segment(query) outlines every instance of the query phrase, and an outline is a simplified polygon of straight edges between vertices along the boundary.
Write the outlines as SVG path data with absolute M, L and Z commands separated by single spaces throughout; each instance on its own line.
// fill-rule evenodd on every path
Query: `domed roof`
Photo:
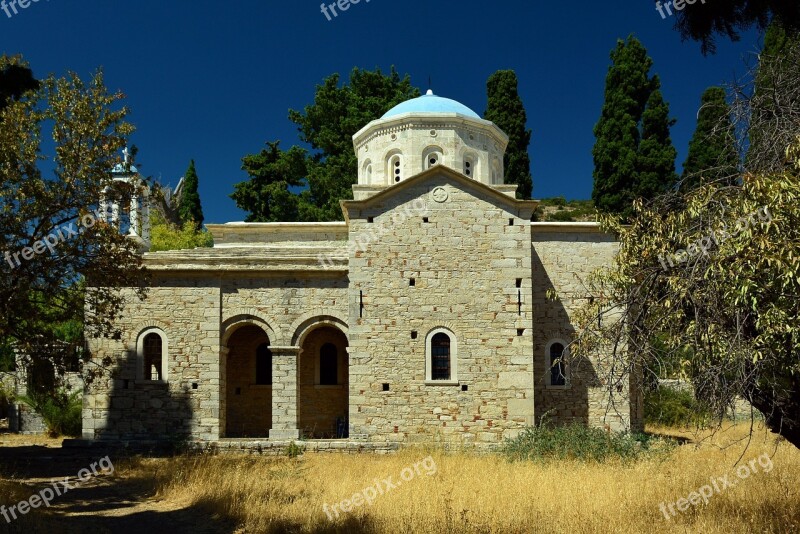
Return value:
M 382 120 L 406 113 L 429 113 L 434 114 L 451 113 L 455 113 L 478 119 L 482 118 L 466 106 L 454 100 L 437 96 L 429 89 L 426 95 L 406 101 L 394 107 L 382 116 Z

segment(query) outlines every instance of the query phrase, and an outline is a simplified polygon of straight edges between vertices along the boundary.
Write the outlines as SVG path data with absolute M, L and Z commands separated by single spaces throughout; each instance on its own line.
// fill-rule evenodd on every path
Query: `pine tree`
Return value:
M 502 70 L 494 73 L 487 81 L 488 105 L 484 115 L 485 119 L 493 122 L 509 136 L 509 144 L 504 157 L 505 183 L 519 185 L 516 194 L 517 198 L 530 199 L 532 192 L 532 177 L 530 171 L 530 159 L 528 151 L 531 137 L 531 130 L 526 128 L 527 120 L 526 112 L 518 91 L 518 79 L 514 70 Z
M 198 193 L 199 180 L 195 168 L 195 163 L 192 159 L 184 177 L 184 182 L 180 200 L 179 210 L 178 210 L 181 221 L 185 224 L 190 221 L 194 222 L 196 229 L 202 227 L 204 219 L 199 192 Z
M 678 179 L 675 171 L 675 163 L 677 152 L 673 145 L 670 135 L 670 127 L 677 122 L 669 117 L 669 106 L 664 100 L 660 88 L 660 80 L 655 75 L 652 80 L 653 90 L 648 99 L 642 118 L 642 137 L 638 148 L 637 169 L 637 178 L 633 189 L 634 197 L 638 198 L 651 199 L 673 187 Z
M 592 197 L 599 211 L 617 213 L 628 213 L 633 201 L 639 161 L 638 152 L 640 140 L 639 125 L 653 85 L 649 75 L 652 62 L 642 44 L 631 35 L 626 41 L 619 40 L 616 47 L 611 53 L 612 64 L 606 78 L 605 99 L 600 118 L 593 131 L 597 140 L 593 150 L 594 167 L 594 186 Z
M 735 183 L 738 170 L 739 159 L 736 147 L 735 133 L 731 119 L 731 110 L 726 100 L 725 90 L 721 87 L 710 87 L 702 94 L 696 129 L 689 144 L 688 156 L 683 166 L 682 187 L 689 189 L 713 181 L 723 181 L 730 185 Z

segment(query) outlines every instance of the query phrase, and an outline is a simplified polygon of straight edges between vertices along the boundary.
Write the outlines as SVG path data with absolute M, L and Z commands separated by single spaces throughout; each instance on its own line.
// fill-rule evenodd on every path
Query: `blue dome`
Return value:
M 406 113 L 431 113 L 435 114 L 448 113 L 456 113 L 477 119 L 482 118 L 466 106 L 454 100 L 437 96 L 429 90 L 426 95 L 406 101 L 394 107 L 382 116 L 382 120 Z

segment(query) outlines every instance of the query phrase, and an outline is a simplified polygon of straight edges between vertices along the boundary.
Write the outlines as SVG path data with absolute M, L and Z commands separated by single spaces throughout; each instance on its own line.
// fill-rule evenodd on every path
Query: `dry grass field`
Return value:
M 800 451 L 785 443 L 779 443 L 761 428 L 747 441 L 747 425 L 736 425 L 709 435 L 684 435 L 693 441 L 665 453 L 635 462 L 584 463 L 576 461 L 510 462 L 499 456 L 412 449 L 388 456 L 364 455 L 305 454 L 297 458 L 273 458 L 254 455 L 198 455 L 167 458 L 133 458 L 116 462 L 116 474 L 108 482 L 137 490 L 152 509 L 138 516 L 143 532 L 183 531 L 152 529 L 150 523 L 167 528 L 166 515 L 158 516 L 158 511 L 181 509 L 197 521 L 198 532 L 420 532 L 514 533 L 519 532 L 702 532 L 707 533 L 800 532 Z M 62 513 L 60 532 L 100 532 L 104 529 L 81 530 L 80 525 L 92 524 L 84 514 L 73 514 L 68 507 L 46 511 L 50 518 L 25 517 L 43 526 Z M 713 489 L 713 494 L 698 504 L 684 503 L 685 512 L 673 503 L 674 517 L 667 505 Z M 372 500 L 343 513 L 340 503 L 358 493 Z M 23 499 L 26 489 L 5 483 L 0 492 Z M 387 481 L 398 486 L 387 490 Z M 680 434 L 663 428 L 663 433 Z
M 745 439 L 749 427 L 741 425 L 723 430 L 712 437 L 694 435 L 701 443 L 681 446 L 668 455 L 624 465 L 619 463 L 591 464 L 561 461 L 552 463 L 509 462 L 500 457 L 452 454 L 420 449 L 389 456 L 308 454 L 296 459 L 270 459 L 253 456 L 209 456 L 142 462 L 135 467 L 155 477 L 160 498 L 190 501 L 218 517 L 232 518 L 248 532 L 293 531 L 389 532 L 726 532 L 800 532 L 800 452 L 788 444 L 779 444 L 761 428 L 751 442 Z M 402 484 L 336 518 L 330 506 L 359 493 L 372 497 L 375 481 L 391 477 Z M 728 476 L 729 488 L 720 479 L 709 501 L 671 515 L 666 503 L 673 503 L 706 485 L 713 489 L 710 478 L 721 479 Z M 435 464 L 435 472 L 426 465 L 418 463 L 430 456 Z M 740 479 L 736 470 L 744 474 L 743 464 L 750 472 L 748 478 Z M 664 502 L 669 521 L 659 507 Z

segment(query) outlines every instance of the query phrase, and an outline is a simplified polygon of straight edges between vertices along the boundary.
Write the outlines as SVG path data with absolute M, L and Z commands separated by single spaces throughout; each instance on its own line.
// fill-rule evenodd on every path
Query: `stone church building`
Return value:
M 618 430 L 641 427 L 641 399 L 612 407 L 595 360 L 572 366 L 560 360 L 574 337 L 573 313 L 587 298 L 580 279 L 612 260 L 618 244 L 594 223 L 530 222 L 538 202 L 515 199 L 516 185 L 504 185 L 503 155 L 509 139 L 499 128 L 460 103 L 430 93 L 402 103 L 352 137 L 359 163 L 353 200 L 341 201 L 344 221 L 319 223 L 232 223 L 207 225 L 214 238 L 214 248 L 144 253 L 143 260 L 152 277 L 148 298 L 139 301 L 128 289 L 120 340 L 91 339 L 88 346 L 94 360 L 110 357 L 115 364 L 109 376 L 87 386 L 82 422 L 85 440 L 169 440 L 183 435 L 200 442 L 221 442 L 230 437 L 271 441 L 332 439 L 378 444 L 435 441 L 463 444 L 495 444 L 544 419 L 557 423 L 578 422 Z M 557 301 L 548 297 L 549 289 L 559 294 Z

